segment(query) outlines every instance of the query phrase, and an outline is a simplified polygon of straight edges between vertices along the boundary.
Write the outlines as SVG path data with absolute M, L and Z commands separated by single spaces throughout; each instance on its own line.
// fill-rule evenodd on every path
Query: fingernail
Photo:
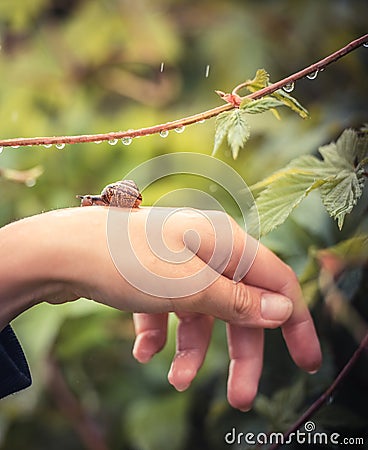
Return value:
M 285 321 L 289 317 L 291 313 L 293 308 L 292 303 L 288 298 L 281 295 L 268 293 L 263 293 L 261 297 L 261 314 L 263 319 L 277 321 Z

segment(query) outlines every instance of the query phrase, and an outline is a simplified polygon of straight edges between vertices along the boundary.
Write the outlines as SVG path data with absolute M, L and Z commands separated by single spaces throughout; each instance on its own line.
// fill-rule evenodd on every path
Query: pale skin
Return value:
M 106 236 L 106 231 L 109 208 L 99 206 L 52 211 L 15 222 L 0 229 L 0 330 L 25 310 L 41 302 L 57 304 L 85 297 L 121 310 L 133 312 L 136 337 L 132 354 L 139 362 L 146 363 L 161 350 L 166 341 L 168 313 L 173 312 L 178 316 L 177 349 L 168 376 L 169 382 L 179 391 L 187 389 L 203 363 L 209 344 L 214 318 L 226 321 L 230 362 L 227 392 L 229 404 L 243 411 L 250 409 L 257 392 L 263 361 L 263 329 L 281 327 L 290 355 L 299 367 L 313 374 L 321 364 L 320 346 L 310 314 L 304 303 L 298 281 L 293 271 L 267 248 L 260 244 L 250 269 L 240 281 L 234 282 L 233 277 L 244 249 L 251 240 L 232 219 L 225 215 L 230 225 L 232 244 L 222 273 L 216 274 L 217 265 L 211 259 L 215 244 L 221 246 L 222 239 L 216 239 L 209 221 L 196 212 L 180 211 L 173 213 L 162 228 L 163 241 L 173 252 L 180 252 L 186 245 L 192 252 L 192 257 L 179 265 L 161 258 L 152 251 L 146 238 L 146 219 L 149 214 L 153 223 L 160 214 L 159 208 L 140 208 L 132 211 L 115 208 L 117 221 L 129 214 L 129 236 L 134 250 L 145 267 L 161 278 L 160 287 L 165 290 L 166 279 L 187 277 L 206 267 L 217 278 L 204 289 L 181 297 L 151 295 L 134 287 L 122 276 L 112 258 Z M 194 230 L 198 239 L 185 238 L 187 230 Z

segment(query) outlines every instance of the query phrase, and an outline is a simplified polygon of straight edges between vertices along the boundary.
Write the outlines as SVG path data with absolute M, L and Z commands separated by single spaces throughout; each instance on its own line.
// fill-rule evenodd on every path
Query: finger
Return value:
M 243 283 L 234 283 L 226 277 L 218 275 L 217 279 L 207 289 L 189 297 L 182 299 L 176 299 L 173 303 L 177 311 L 198 312 L 216 317 L 225 321 L 236 325 L 263 328 L 275 328 L 281 326 L 291 315 L 293 306 L 291 301 L 285 296 L 256 287 L 250 286 Z
M 168 376 L 169 381 L 178 391 L 182 391 L 188 388 L 203 363 L 208 347 L 212 331 L 213 321 L 212 317 L 199 314 L 180 314 L 177 332 L 177 349 Z
M 263 361 L 264 332 L 260 329 L 253 329 L 227 324 L 227 332 L 230 361 L 227 394 L 229 403 L 234 407 L 244 411 L 249 410 L 257 393 L 259 380 L 261 376 Z
M 297 365 L 308 371 L 314 371 L 318 369 L 322 360 L 321 350 L 315 328 L 309 311 L 304 302 L 300 286 L 295 273 L 272 252 L 263 245 L 245 233 L 234 221 L 230 220 L 233 245 L 229 255 L 229 245 L 221 246 L 222 240 L 218 239 L 207 223 L 203 221 L 198 225 L 203 227 L 206 233 L 212 234 L 213 239 L 202 239 L 196 253 L 204 261 L 210 263 L 216 245 L 218 254 L 225 253 L 216 258 L 217 261 L 227 259 L 228 262 L 222 273 L 227 277 L 232 278 L 237 274 L 245 274 L 242 278 L 243 283 L 281 294 L 293 301 L 293 311 L 289 319 L 283 327 L 283 334 L 291 356 Z
M 132 353 L 133 355 L 139 362 L 144 363 L 148 362 L 154 354 L 158 353 L 165 345 L 167 336 L 167 321 L 168 317 L 167 313 L 154 314 L 138 313 L 133 313 L 133 319 L 136 336 Z
M 258 280 L 262 280 L 262 286 L 268 289 L 281 293 L 293 301 L 293 312 L 289 319 L 283 324 L 282 329 L 283 335 L 289 351 L 296 364 L 307 371 L 313 372 L 320 367 L 322 359 L 321 351 L 316 331 L 309 310 L 304 301 L 302 293 L 297 277 L 290 267 L 280 261 L 270 250 L 263 246 L 260 246 L 255 260 L 245 279 L 246 283 L 259 284 Z M 270 270 L 264 270 L 266 266 Z

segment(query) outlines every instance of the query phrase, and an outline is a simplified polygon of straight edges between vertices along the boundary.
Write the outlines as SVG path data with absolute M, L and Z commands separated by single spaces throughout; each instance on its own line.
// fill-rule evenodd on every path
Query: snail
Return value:
M 124 208 L 138 208 L 142 200 L 142 196 L 136 184 L 133 180 L 122 180 L 108 185 L 101 191 L 101 195 L 77 195 L 76 197 L 81 199 L 81 206 L 92 206 L 96 205 L 107 206 L 112 206 Z

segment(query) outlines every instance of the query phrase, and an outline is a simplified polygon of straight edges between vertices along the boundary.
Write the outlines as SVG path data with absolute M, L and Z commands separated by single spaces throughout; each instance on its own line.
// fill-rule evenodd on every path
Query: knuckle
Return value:
M 254 314 L 255 310 L 254 304 L 248 288 L 247 286 L 241 283 L 235 283 L 234 286 L 233 298 L 232 309 L 232 314 L 234 321 L 239 322 L 250 317 Z

